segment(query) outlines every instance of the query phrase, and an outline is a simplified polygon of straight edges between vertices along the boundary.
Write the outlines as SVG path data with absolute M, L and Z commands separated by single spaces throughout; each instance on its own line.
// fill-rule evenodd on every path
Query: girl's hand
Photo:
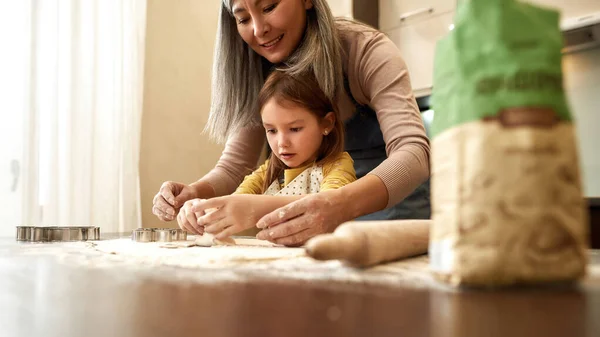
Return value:
M 256 226 L 257 221 L 270 210 L 261 198 L 262 196 L 243 194 L 219 197 L 200 201 L 191 207 L 191 211 L 205 214 L 197 218 L 197 226 L 204 227 L 204 231 L 208 233 L 214 234 L 217 239 L 223 239 L 239 232 Z
M 257 234 L 257 238 L 288 246 L 299 246 L 305 243 L 309 239 L 317 235 L 332 232 L 342 223 L 350 220 L 353 218 L 350 214 L 347 202 L 339 190 L 331 190 L 308 195 L 303 198 L 278 209 L 264 216 L 258 221 L 257 227 L 264 229 Z
M 203 227 L 198 225 L 198 219 L 206 213 L 203 210 L 195 211 L 192 210 L 194 206 L 205 200 L 203 199 L 193 199 L 185 202 L 181 208 L 177 217 L 177 221 L 180 228 L 190 233 L 194 234 L 203 235 L 204 231 Z

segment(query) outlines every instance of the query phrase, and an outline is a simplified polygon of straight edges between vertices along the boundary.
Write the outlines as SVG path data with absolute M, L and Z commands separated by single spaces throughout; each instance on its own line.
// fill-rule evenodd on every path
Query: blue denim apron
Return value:
M 356 101 L 353 101 L 357 110 L 354 116 L 345 123 L 345 150 L 350 154 L 353 159 L 357 178 L 361 178 L 371 171 L 387 158 L 385 147 L 385 142 L 375 112 L 368 106 L 359 105 Z M 401 219 L 429 219 L 431 211 L 430 208 L 430 185 L 428 180 L 422 184 L 411 194 L 399 203 L 389 208 L 357 218 L 356 220 L 378 220 Z M 352 96 L 349 94 L 350 99 L 353 100 Z M 364 198 L 369 198 L 365 194 Z

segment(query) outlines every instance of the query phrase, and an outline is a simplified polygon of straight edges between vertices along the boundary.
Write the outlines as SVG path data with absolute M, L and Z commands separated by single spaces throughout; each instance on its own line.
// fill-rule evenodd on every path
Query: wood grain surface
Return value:
M 66 264 L 55 257 L 23 253 L 12 239 L 0 239 L 0 336 L 7 336 L 297 336 L 545 336 L 600 336 L 600 278 L 590 277 L 576 287 L 524 288 L 504 290 L 455 290 L 436 286 L 414 287 L 401 282 L 386 285 L 369 282 L 312 281 L 275 278 L 268 275 L 253 274 L 238 281 L 195 282 L 193 275 L 203 271 L 173 267 L 161 267 L 137 269 L 124 264 L 113 268 L 93 268 Z M 600 264 L 600 253 L 591 253 L 593 270 L 597 271 Z M 382 274 L 386 266 L 380 266 Z

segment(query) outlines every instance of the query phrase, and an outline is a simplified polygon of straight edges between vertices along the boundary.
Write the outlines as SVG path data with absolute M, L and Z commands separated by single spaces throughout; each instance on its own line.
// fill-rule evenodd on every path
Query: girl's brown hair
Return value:
M 278 70 L 274 70 L 268 77 L 259 94 L 258 101 L 258 107 L 261 112 L 266 103 L 271 99 L 275 99 L 280 105 L 287 104 L 292 104 L 306 109 L 315 115 L 320 123 L 329 112 L 333 112 L 335 117 L 334 127 L 328 134 L 323 136 L 323 140 L 317 156 L 317 163 L 321 164 L 331 159 L 336 155 L 344 151 L 344 127 L 339 117 L 339 112 L 337 106 L 321 89 L 313 73 L 309 72 L 299 75 L 294 75 L 288 72 Z M 287 167 L 272 151 L 269 157 L 269 163 L 266 170 L 263 186 L 263 194 L 268 188 L 272 182 L 276 180 Z

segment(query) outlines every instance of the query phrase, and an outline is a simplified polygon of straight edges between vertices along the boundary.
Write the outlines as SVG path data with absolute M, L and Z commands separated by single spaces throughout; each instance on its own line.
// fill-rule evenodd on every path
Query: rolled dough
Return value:
M 219 245 L 236 245 L 236 241 L 233 238 L 229 237 L 221 240 L 217 239 L 216 239 L 214 235 L 209 233 L 205 233 L 202 235 L 196 235 L 195 238 L 195 242 L 194 240 L 195 245 L 203 247 L 209 247 Z
M 262 247 L 283 247 L 282 245 L 278 245 L 265 240 L 260 240 L 253 238 L 243 237 L 239 237 L 235 239 L 231 238 L 227 238 L 227 240 L 216 240 L 212 234 L 205 233 L 203 236 L 195 235 L 191 236 L 191 240 L 161 243 L 157 247 L 174 249 L 179 248 L 186 248 L 198 246 L 201 247 L 228 246 L 239 246 Z

